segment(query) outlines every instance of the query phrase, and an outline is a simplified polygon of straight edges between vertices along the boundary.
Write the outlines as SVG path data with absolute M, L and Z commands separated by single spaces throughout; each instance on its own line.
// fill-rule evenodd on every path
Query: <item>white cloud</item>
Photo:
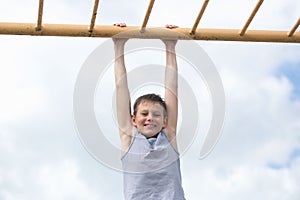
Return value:
M 38 1 L 32 0 L 25 0 L 21 1 L 15 0 L 7 1 L 1 0 L 0 3 L 1 4 L 0 11 L 1 14 L 0 19 L 1 22 L 24 22 L 26 23 L 31 22 L 35 23 L 37 21 L 38 11 Z
M 0 36 L 1 43 L 0 50 L 0 89 L 1 93 L 0 106 L 0 198 L 5 200 L 16 199 L 120 199 L 122 195 L 122 181 L 121 174 L 105 167 L 93 160 L 81 145 L 74 129 L 72 110 L 73 87 L 80 67 L 91 51 L 103 41 L 96 39 L 8 36 Z M 219 42 L 209 42 L 199 41 L 219 70 L 225 89 L 227 105 L 227 112 L 223 134 L 211 155 L 200 162 L 198 158 L 203 137 L 199 136 L 189 151 L 182 157 L 182 170 L 184 187 L 188 199 L 284 199 L 295 200 L 299 197 L 300 171 L 300 163 L 299 156 L 290 157 L 294 150 L 300 148 L 300 136 L 299 99 L 291 99 L 293 92 L 292 88 L 300 86 L 292 84 L 287 77 L 280 76 L 280 68 L 287 62 L 299 63 L 299 44 L 282 44 Z M 232 1 L 222 2 L 210 2 L 200 27 L 241 28 L 257 1 Z M 149 22 L 149 26 L 162 26 L 169 22 L 184 27 L 191 26 L 201 6 L 200 1 L 157 1 L 154 6 Z M 299 2 L 293 0 L 283 1 L 265 2 L 250 27 L 289 30 L 299 16 Z M 124 1 L 100 1 L 97 24 L 110 24 L 115 22 L 124 21 L 131 25 L 141 25 L 149 1 L 134 1 L 129 4 Z M 45 22 L 89 23 L 93 1 L 59 1 L 51 2 L 45 1 Z M 0 21 L 9 21 L 36 22 L 38 1 L 0 1 Z M 270 162 L 282 167 L 276 169 L 271 167 Z
M 36 178 L 35 180 L 38 184 L 41 191 L 39 191 L 40 199 L 59 199 L 63 200 L 68 199 L 100 199 L 101 192 L 97 194 L 97 191 L 92 191 L 89 187 L 85 182 L 85 180 L 82 180 L 80 176 L 80 171 L 78 168 L 78 164 L 73 161 L 69 160 L 64 160 L 63 162 L 57 163 L 49 163 L 44 166 L 41 166 L 38 170 L 36 174 Z

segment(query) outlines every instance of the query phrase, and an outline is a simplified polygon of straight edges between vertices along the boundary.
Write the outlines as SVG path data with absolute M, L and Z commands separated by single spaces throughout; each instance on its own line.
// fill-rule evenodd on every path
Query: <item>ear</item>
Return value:
M 167 126 L 167 117 L 165 117 L 163 121 L 163 124 L 162 129 L 165 129 Z
M 137 127 L 136 120 L 136 118 L 134 114 L 133 116 L 132 114 L 131 119 L 133 126 Z

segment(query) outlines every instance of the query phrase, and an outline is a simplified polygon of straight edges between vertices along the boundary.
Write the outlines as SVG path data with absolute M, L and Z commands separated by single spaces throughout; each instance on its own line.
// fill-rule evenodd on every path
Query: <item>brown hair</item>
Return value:
M 142 101 L 147 100 L 145 101 L 150 101 L 156 103 L 158 103 L 163 107 L 164 111 L 164 115 L 166 118 L 167 114 L 167 109 L 165 101 L 158 95 L 156 94 L 151 93 L 153 94 L 147 94 L 143 95 L 136 99 L 136 100 L 133 106 L 133 115 L 136 115 L 137 111 L 137 108 Z

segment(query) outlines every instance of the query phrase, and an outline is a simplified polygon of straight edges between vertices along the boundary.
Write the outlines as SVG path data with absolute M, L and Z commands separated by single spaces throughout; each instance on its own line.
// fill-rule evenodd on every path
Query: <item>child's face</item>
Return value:
M 158 103 L 145 100 L 146 101 L 143 101 L 138 105 L 136 114 L 132 119 L 133 125 L 136 127 L 138 131 L 146 137 L 150 137 L 154 136 L 158 133 L 164 128 L 165 128 L 167 119 L 164 115 L 164 108 Z

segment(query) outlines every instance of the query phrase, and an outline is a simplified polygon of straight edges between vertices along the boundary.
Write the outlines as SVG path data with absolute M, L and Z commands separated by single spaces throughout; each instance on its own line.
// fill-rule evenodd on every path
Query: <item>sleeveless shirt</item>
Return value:
M 174 149 L 167 136 L 162 130 L 156 138 L 150 138 L 148 139 L 140 133 L 136 133 L 127 152 L 121 158 L 124 174 L 123 178 L 124 186 L 124 194 L 125 200 L 185 200 L 183 189 L 181 183 L 180 161 L 178 152 Z

